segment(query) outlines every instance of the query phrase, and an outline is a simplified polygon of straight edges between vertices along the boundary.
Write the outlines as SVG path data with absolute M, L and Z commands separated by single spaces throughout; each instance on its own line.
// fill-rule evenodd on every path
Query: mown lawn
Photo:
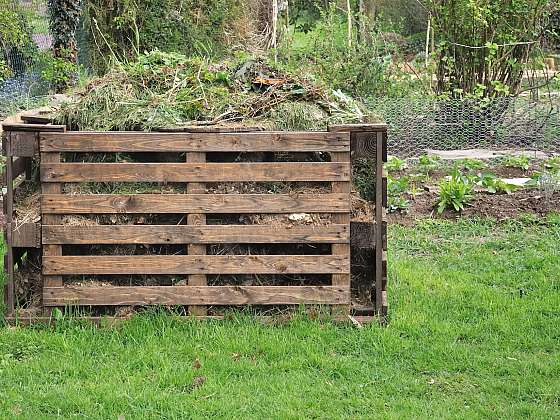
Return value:
M 160 315 L 138 317 L 118 328 L 100 329 L 70 323 L 53 328 L 0 328 L 0 418 L 17 417 L 36 419 L 57 417 L 118 418 L 200 418 L 204 417 L 239 418 L 403 418 L 560 418 L 560 217 L 546 222 L 523 221 L 500 223 L 463 220 L 457 223 L 427 221 L 413 228 L 394 226 L 390 228 L 390 323 L 385 329 L 373 324 L 362 329 L 298 319 L 287 325 L 264 326 L 245 317 L 227 321 L 179 321 Z

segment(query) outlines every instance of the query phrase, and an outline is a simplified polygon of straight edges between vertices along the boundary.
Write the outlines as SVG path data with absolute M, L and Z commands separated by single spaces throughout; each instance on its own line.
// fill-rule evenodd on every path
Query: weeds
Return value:
M 551 157 L 546 160 L 545 159 L 544 165 L 547 170 L 548 171 L 552 173 L 560 173 L 560 156 L 553 156 L 555 157 Z
M 449 178 L 445 179 L 440 182 L 440 190 L 437 210 L 440 215 L 445 209 L 453 209 L 457 212 L 463 210 L 465 206 L 473 199 L 474 182 L 470 178 L 463 176 L 457 169 Z
M 388 172 L 398 172 L 403 170 L 407 168 L 407 166 L 406 161 L 395 156 L 389 156 L 387 163 L 386 162 L 384 166 L 385 168 Z
M 492 194 L 501 193 L 511 194 L 518 189 L 518 185 L 511 184 L 506 182 L 502 179 L 491 173 L 485 173 L 483 174 L 478 174 L 476 182 L 479 185 L 485 188 L 488 192 Z
M 528 156 L 524 155 L 516 156 L 509 155 L 502 157 L 501 162 L 504 166 L 509 167 L 521 169 L 528 172 L 530 165 L 530 160 Z
M 396 178 L 389 175 L 387 178 L 388 208 L 388 212 L 393 212 L 397 211 L 406 210 L 409 208 L 410 204 L 409 200 L 406 199 L 404 195 L 408 193 L 409 185 L 409 178 L 405 176 L 400 177 Z
M 466 159 L 462 159 L 457 162 L 458 166 L 462 168 L 467 171 L 481 170 L 482 169 L 486 167 L 486 165 L 483 161 L 479 159 L 465 158 Z
M 421 172 L 427 174 L 432 171 L 438 168 L 441 160 L 440 156 L 423 154 L 419 157 L 418 162 L 418 167 Z

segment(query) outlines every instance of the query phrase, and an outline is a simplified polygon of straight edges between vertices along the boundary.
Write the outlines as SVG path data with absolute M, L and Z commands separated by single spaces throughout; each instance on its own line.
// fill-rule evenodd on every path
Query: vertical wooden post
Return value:
M 375 220 L 376 224 L 375 237 L 375 272 L 376 312 L 383 324 L 387 315 L 387 309 L 388 305 L 386 288 L 387 284 L 387 277 L 386 269 L 387 265 L 386 250 L 386 238 L 383 233 L 383 229 L 385 218 L 386 194 L 386 178 L 383 165 L 386 160 L 386 132 L 378 131 L 376 134 L 376 177 L 375 200 Z
M 188 276 L 188 286 L 207 286 L 207 280 L 206 275 L 201 274 L 191 275 Z M 206 160 L 206 154 L 202 152 L 188 152 L 186 155 L 186 161 L 190 163 L 204 163 Z M 188 244 L 187 249 L 187 253 L 190 255 L 206 255 L 206 244 Z M 189 214 L 187 217 L 187 224 L 194 225 L 202 225 L 206 224 L 206 214 Z M 187 194 L 201 194 L 205 193 L 205 183 L 187 183 Z M 204 306 L 188 306 L 189 314 L 197 316 L 203 316 L 207 314 L 207 308 Z
M 13 157 L 11 151 L 11 143 L 12 139 L 11 132 L 7 131 L 5 135 L 6 149 L 6 153 L 7 157 L 6 162 L 6 177 L 5 175 L 7 192 L 4 198 L 7 200 L 6 207 L 6 240 L 7 238 L 6 248 L 5 269 L 7 273 L 7 283 L 5 289 L 5 301 L 8 315 L 12 317 L 15 309 L 14 273 L 14 257 L 12 243 L 13 215 Z
M 332 274 L 332 286 L 341 286 L 350 290 L 351 284 L 351 273 L 345 274 Z M 331 251 L 332 255 L 342 255 L 350 261 L 350 246 L 349 242 L 344 244 L 331 244 Z M 349 195 L 351 191 L 351 182 L 336 181 L 331 183 L 331 189 L 333 193 L 345 193 Z M 350 152 L 330 152 L 331 162 L 350 162 Z M 337 213 L 332 215 L 333 221 L 334 223 L 350 225 L 350 213 Z M 350 315 L 350 300 L 347 305 L 341 305 L 333 309 L 333 314 L 340 315 Z
M 41 182 L 41 194 L 62 194 L 62 184 L 60 183 Z M 63 287 L 63 276 L 43 275 L 43 287 Z M 44 152 L 40 153 L 40 163 L 59 163 L 61 160 L 61 156 L 59 152 Z M 42 245 L 42 256 L 62 256 L 62 245 Z M 61 223 L 61 216 L 52 214 L 42 214 L 42 225 L 57 225 Z M 50 316 L 53 308 L 51 307 L 44 307 L 44 316 Z

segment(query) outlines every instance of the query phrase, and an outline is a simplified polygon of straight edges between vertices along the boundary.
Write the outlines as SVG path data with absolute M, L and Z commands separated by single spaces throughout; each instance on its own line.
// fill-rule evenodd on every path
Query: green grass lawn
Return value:
M 560 418 L 560 220 L 544 222 L 424 222 L 413 228 L 396 226 L 390 227 L 390 324 L 385 328 L 370 324 L 363 329 L 299 319 L 285 325 L 265 326 L 245 317 L 227 321 L 180 321 L 162 315 L 140 316 L 115 329 L 98 329 L 71 323 L 51 328 L 0 328 L 0 417 L 45 418 L 60 417 L 115 418 L 200 418 L 207 417 L 244 418 L 403 418 Z

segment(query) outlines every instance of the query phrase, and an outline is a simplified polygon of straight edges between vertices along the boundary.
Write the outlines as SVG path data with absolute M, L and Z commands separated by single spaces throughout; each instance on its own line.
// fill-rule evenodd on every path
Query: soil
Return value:
M 540 190 L 519 190 L 509 195 L 505 194 L 499 194 L 479 193 L 475 194 L 473 201 L 461 212 L 446 211 L 440 215 L 435 211 L 438 197 L 436 192 L 425 192 L 410 199 L 410 208 L 405 212 L 397 212 L 388 214 L 388 220 L 389 224 L 413 225 L 417 220 L 425 218 L 454 219 L 464 216 L 475 216 L 500 220 L 512 219 L 524 214 L 528 214 L 543 217 L 550 213 L 560 213 L 560 191 L 551 194 L 547 194 Z

